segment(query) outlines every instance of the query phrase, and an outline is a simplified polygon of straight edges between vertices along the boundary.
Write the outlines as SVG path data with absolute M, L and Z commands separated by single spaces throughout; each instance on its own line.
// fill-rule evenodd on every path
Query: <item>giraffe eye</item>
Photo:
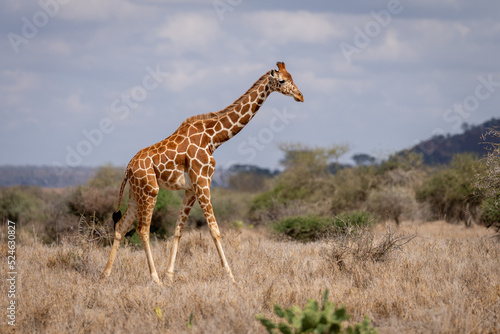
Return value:
M 281 84 L 285 83 L 285 80 L 279 80 L 280 85 Z

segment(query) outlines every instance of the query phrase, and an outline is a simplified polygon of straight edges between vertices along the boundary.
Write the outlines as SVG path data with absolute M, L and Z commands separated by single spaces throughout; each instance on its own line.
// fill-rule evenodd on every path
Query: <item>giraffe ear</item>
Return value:
M 272 77 L 276 77 L 276 72 L 279 72 L 277 71 L 273 69 L 272 69 L 270 74 L 271 74 Z
M 276 64 L 279 70 L 282 71 L 286 71 L 285 65 L 284 62 L 277 62 L 277 64 Z

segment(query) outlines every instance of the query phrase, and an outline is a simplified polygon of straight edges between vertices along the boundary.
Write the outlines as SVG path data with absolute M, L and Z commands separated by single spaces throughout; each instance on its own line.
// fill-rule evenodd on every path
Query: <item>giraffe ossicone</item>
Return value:
M 257 80 L 247 92 L 226 108 L 219 111 L 195 116 L 186 119 L 174 133 L 167 138 L 153 145 L 140 150 L 130 161 L 126 169 L 124 179 L 121 185 L 118 203 L 118 210 L 113 215 L 115 226 L 115 236 L 110 255 L 101 277 L 109 276 L 121 242 L 124 236 L 136 219 L 138 219 L 137 232 L 143 244 L 153 282 L 162 285 L 155 268 L 149 241 L 150 224 L 159 189 L 174 190 L 186 190 L 176 224 L 167 272 L 169 279 L 173 280 L 175 260 L 181 235 L 190 211 L 197 199 L 203 211 L 222 264 L 230 277 L 234 282 L 234 277 L 225 257 L 220 238 L 220 232 L 212 208 L 210 192 L 210 186 L 215 167 L 215 161 L 212 155 L 216 148 L 239 132 L 255 115 L 271 92 L 276 91 L 288 96 L 292 96 L 296 101 L 303 102 L 304 97 L 294 83 L 283 62 L 277 62 L 278 70 L 272 69 Z M 130 187 L 128 207 L 122 217 L 119 207 L 127 181 Z

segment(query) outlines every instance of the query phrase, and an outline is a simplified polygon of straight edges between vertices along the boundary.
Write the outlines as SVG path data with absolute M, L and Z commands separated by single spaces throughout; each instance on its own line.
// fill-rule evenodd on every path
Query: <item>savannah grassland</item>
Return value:
M 443 222 L 423 223 L 403 222 L 399 228 L 392 226 L 392 233 L 399 236 L 418 235 L 399 249 L 391 250 L 383 260 L 377 261 L 344 253 L 340 263 L 336 249 L 338 245 L 330 240 L 302 243 L 277 239 L 266 231 L 246 228 L 238 230 L 221 227 L 223 245 L 237 282 L 231 283 L 221 265 L 207 229 L 187 231 L 182 237 L 176 267 L 176 275 L 172 286 L 167 283 L 166 271 L 171 240 L 153 240 L 152 250 L 158 272 L 165 286 L 160 287 L 151 282 L 143 247 L 125 245 L 120 248 L 111 276 L 102 282 L 99 278 L 109 255 L 110 247 L 101 247 L 76 239 L 66 239 L 58 246 L 43 245 L 21 229 L 17 235 L 17 310 L 15 331 L 23 333 L 265 333 L 265 328 L 254 318 L 258 314 L 273 318 L 273 304 L 278 303 L 286 308 L 295 304 L 303 306 L 309 298 L 320 299 L 324 290 L 329 288 L 331 301 L 345 305 L 353 322 L 360 322 L 366 314 L 380 333 L 500 333 L 500 244 L 493 231 L 479 226 L 467 227 Z M 378 224 L 370 231 L 374 243 L 387 234 L 388 225 Z M 7 246 L 2 242 L 0 252 L 3 273 L 7 259 Z M 5 311 L 2 313 L 0 332 L 7 333 L 13 330 L 6 323 Z M 7 297 L 1 296 L 1 308 L 6 311 Z M 6 294 L 7 282 L 2 278 L 1 289 Z M 192 313 L 192 326 L 187 326 Z

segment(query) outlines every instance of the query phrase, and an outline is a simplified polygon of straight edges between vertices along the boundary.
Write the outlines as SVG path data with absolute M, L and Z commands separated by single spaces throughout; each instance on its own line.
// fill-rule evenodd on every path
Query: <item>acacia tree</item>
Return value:
M 306 172 L 308 176 L 319 175 L 328 173 L 328 165 L 333 162 L 338 164 L 338 159 L 350 150 L 348 145 L 333 145 L 329 147 L 311 147 L 297 143 L 285 143 L 279 145 L 280 150 L 286 155 L 280 162 L 282 166 L 286 168 L 286 170 L 294 170 L 299 169 L 304 172 Z
M 280 162 L 283 167 L 285 167 L 285 171 L 280 176 L 280 183 L 286 188 L 288 193 L 294 194 L 298 197 L 308 197 L 314 201 L 316 199 L 311 195 L 318 192 L 321 193 L 327 191 L 328 185 L 328 181 L 332 176 L 328 167 L 333 163 L 338 165 L 338 159 L 349 150 L 348 145 L 333 145 L 329 147 L 311 147 L 303 145 L 299 143 L 289 143 L 279 145 L 280 150 L 284 152 L 284 158 Z
M 250 208 L 250 216 L 253 221 L 264 221 L 267 219 L 277 219 L 280 215 L 281 209 L 285 208 L 288 213 L 292 208 L 297 209 L 301 207 L 296 204 L 302 202 L 318 204 L 332 193 L 334 186 L 332 180 L 333 176 L 330 172 L 330 163 L 338 163 L 338 158 L 348 151 L 348 145 L 333 145 L 329 147 L 312 147 L 296 143 L 289 143 L 279 145 L 280 150 L 284 153 L 284 158 L 280 161 L 281 165 L 286 169 L 275 178 L 273 189 L 260 194 L 253 199 Z

